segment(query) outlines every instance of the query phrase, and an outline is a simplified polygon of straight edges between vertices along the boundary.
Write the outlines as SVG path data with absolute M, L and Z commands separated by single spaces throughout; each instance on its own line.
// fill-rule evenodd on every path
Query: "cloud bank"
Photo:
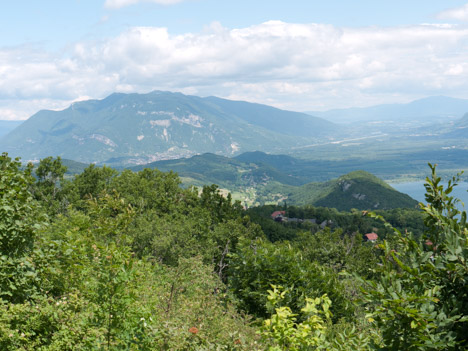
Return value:
M 0 50 L 0 119 L 25 119 L 41 108 L 65 108 L 71 101 L 88 97 L 101 98 L 115 91 L 126 92 L 147 92 L 155 89 L 176 91 L 203 96 L 214 95 L 263 103 L 294 110 L 314 110 L 401 101 L 432 95 L 468 96 L 468 28 L 454 25 L 423 25 L 391 28 L 387 27 L 344 28 L 319 24 L 298 24 L 270 21 L 258 25 L 235 29 L 226 29 L 216 22 L 201 33 L 188 33 L 181 35 L 171 35 L 166 28 L 148 27 L 131 28 L 117 36 L 101 42 L 78 42 L 68 52 L 52 53 L 26 47 Z
M 460 21 L 468 21 L 468 4 L 465 5 L 457 8 L 449 9 L 438 14 L 437 18 L 444 19 Z

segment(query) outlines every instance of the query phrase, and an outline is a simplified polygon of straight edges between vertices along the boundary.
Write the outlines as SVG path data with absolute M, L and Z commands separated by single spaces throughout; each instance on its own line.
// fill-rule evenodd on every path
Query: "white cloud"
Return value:
M 216 23 L 203 32 L 172 35 L 166 28 L 146 27 L 132 28 L 113 38 L 99 42 L 81 42 L 74 45 L 72 51 L 64 53 L 46 53 L 33 48 L 0 49 L 0 105 L 9 111 L 7 117 L 14 119 L 12 112 L 17 108 L 16 118 L 25 118 L 33 108 L 59 108 L 82 96 L 101 98 L 115 91 L 128 92 L 146 92 L 154 89 L 180 91 L 197 95 L 212 95 L 258 102 L 296 110 L 311 110 L 409 100 L 430 95 L 468 96 L 468 28 L 460 26 L 431 26 L 342 28 L 317 24 L 294 24 L 271 21 L 257 25 L 229 30 Z M 44 106 L 46 100 L 50 105 Z
M 183 0 L 106 0 L 104 7 L 112 9 L 117 9 L 139 3 L 147 2 L 148 3 L 154 3 L 164 5 L 170 5 L 182 2 Z
M 440 12 L 437 16 L 438 18 L 443 19 L 462 21 L 468 21 L 468 3 L 463 6 L 447 10 Z

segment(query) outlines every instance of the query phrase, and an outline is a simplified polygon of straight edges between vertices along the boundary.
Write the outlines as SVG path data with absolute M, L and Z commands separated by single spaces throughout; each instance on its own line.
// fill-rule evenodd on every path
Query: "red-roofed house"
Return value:
M 379 236 L 375 233 L 374 232 L 366 234 L 365 233 L 364 238 L 367 242 L 368 241 L 374 242 L 377 241 L 378 237 Z
M 284 211 L 276 211 L 271 214 L 271 218 L 276 221 L 282 221 L 284 217 L 286 212 Z

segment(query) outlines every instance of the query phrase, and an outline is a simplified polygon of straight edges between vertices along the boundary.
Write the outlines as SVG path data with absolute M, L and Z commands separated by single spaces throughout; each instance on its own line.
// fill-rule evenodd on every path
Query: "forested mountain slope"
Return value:
M 333 207 L 341 210 L 358 209 L 368 209 L 413 208 L 417 205 L 417 201 L 404 194 L 400 193 L 378 178 L 367 172 L 361 171 L 355 171 L 328 182 L 310 182 L 317 175 L 313 173 L 307 178 L 307 171 L 314 167 L 314 162 L 300 160 L 284 155 L 270 155 L 260 152 L 253 152 L 240 155 L 234 159 L 212 154 L 204 154 L 185 159 L 161 161 L 142 166 L 138 166 L 131 169 L 138 171 L 147 167 L 154 168 L 164 171 L 172 171 L 178 173 L 186 186 L 193 185 L 205 185 L 216 184 L 229 191 L 237 194 L 235 198 L 241 200 L 246 205 L 251 205 L 257 203 L 271 203 L 286 201 L 290 204 L 306 205 L 307 204 L 328 207 Z M 294 169 L 298 176 L 288 173 Z
M 43 158 L 52 155 L 87 163 L 102 163 L 120 165 L 142 164 L 158 160 L 179 158 L 207 152 L 232 155 L 245 151 L 262 150 L 282 150 L 295 146 L 305 144 L 316 138 L 336 132 L 337 127 L 333 123 L 303 113 L 286 111 L 263 105 L 212 98 L 204 98 L 168 92 L 155 91 L 147 94 L 113 94 L 102 100 L 92 100 L 73 103 L 69 108 L 61 111 L 40 111 L 0 140 L 0 149 L 27 160 Z
M 216 184 L 220 186 L 230 188 L 253 187 L 273 181 L 288 185 L 299 185 L 303 183 L 300 179 L 285 174 L 270 165 L 261 163 L 248 163 L 240 161 L 235 158 L 230 158 L 213 154 L 203 154 L 184 159 L 160 161 L 140 166 L 130 168 L 136 171 L 146 168 L 156 168 L 162 171 L 170 171 L 177 172 L 183 179 L 185 185 L 205 185 Z
M 364 171 L 355 171 L 342 176 L 337 179 L 319 185 L 315 183 L 308 184 L 301 187 L 288 197 L 289 202 L 295 204 L 311 204 L 316 206 L 329 207 L 335 208 L 339 210 L 349 210 L 353 208 L 364 210 L 389 209 L 396 208 L 416 208 L 418 202 L 407 195 L 399 192 L 380 179 L 369 173 Z

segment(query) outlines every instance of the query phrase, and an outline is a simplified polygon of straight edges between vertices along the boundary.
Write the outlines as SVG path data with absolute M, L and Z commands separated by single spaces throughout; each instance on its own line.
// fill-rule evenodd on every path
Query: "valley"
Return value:
M 0 14 L 0 351 L 468 351 L 468 218 L 464 205 L 468 200 L 468 152 L 468 0 L 422 1 L 351 1 L 82 0 L 68 1 L 3 1 Z
M 246 207 L 285 202 L 293 204 L 315 203 L 332 191 L 330 183 L 358 170 L 364 171 L 388 182 L 396 183 L 423 180 L 428 174 L 427 162 L 438 164 L 438 173 L 445 178 L 468 168 L 468 100 L 439 97 L 426 98 L 406 104 L 381 105 L 365 108 L 309 112 L 314 115 L 277 109 L 270 106 L 210 97 L 204 98 L 176 93 L 155 91 L 147 94 L 113 94 L 104 99 L 78 102 L 61 111 L 41 111 L 0 138 L 0 148 L 15 157 L 19 156 L 25 161 L 35 161 L 48 156 L 60 156 L 67 164 L 70 173 L 79 173 L 89 164 L 105 165 L 121 170 L 126 168 L 138 171 L 146 167 L 175 172 L 179 175 L 184 187 L 217 184 L 223 192 L 229 192 Z M 357 209 L 361 203 L 355 203 Z
M 281 339 L 268 329 L 273 320 L 283 323 L 278 313 L 270 309 L 276 296 L 284 296 L 283 311 L 299 316 L 303 322 L 290 325 L 293 334 L 312 319 L 304 312 L 313 302 L 325 312 L 313 322 L 330 328 L 320 328 L 320 347 L 338 351 L 349 342 L 348 351 L 376 349 L 372 345 L 392 345 L 394 337 L 385 338 L 387 325 L 362 318 L 369 308 L 364 299 L 376 306 L 371 315 L 384 320 L 405 308 L 406 301 L 395 308 L 380 309 L 384 300 L 396 304 L 393 282 L 408 281 L 409 292 L 435 269 L 432 259 L 442 247 L 444 251 L 438 258 L 437 271 L 452 277 L 454 260 L 465 261 L 460 228 L 466 228 L 464 208 L 448 195 L 466 193 L 466 175 L 451 178 L 468 167 L 467 114 L 398 120 L 357 120 L 344 123 L 256 104 L 162 92 L 146 94 L 114 94 L 105 99 L 78 102 L 63 111 L 41 111 L 0 138 L 0 148 L 22 158 L 22 163 L 5 153 L 0 156 L 0 222 L 9 235 L 0 237 L 8 263 L 0 265 L 10 278 L 0 275 L 1 299 L 12 303 L 17 311 L 3 310 L 0 326 L 13 336 L 0 345 L 37 345 L 34 335 L 45 335 L 44 328 L 54 328 L 53 334 L 67 335 L 67 342 L 86 350 L 88 345 L 142 345 L 151 345 L 150 349 L 201 350 L 197 342 L 226 349 L 269 350 Z M 27 341 L 11 329 L 18 319 Z M 388 262 L 388 258 L 409 263 L 403 270 Z M 292 341 L 310 345 L 310 333 L 302 339 L 293 335 Z M 45 339 L 39 343 L 61 349 L 60 342 Z M 427 177 L 428 201 L 422 197 L 422 180 Z M 460 345 L 466 343 L 463 332 L 454 337 Z M 450 240 L 438 236 L 440 230 L 451 234 Z M 424 315 L 425 305 L 410 309 Z M 428 290 L 434 280 L 430 277 L 423 281 Z M 447 317 L 442 308 L 437 319 L 461 318 Z M 412 329 L 403 324 L 389 331 Z M 18 257 L 11 254 L 18 247 L 22 250 Z M 459 311 L 449 301 L 449 310 Z M 37 325 L 35 317 L 47 321 Z M 453 181 L 462 183 L 453 190 Z M 371 330 L 371 336 L 358 330 Z
M 61 111 L 41 111 L 0 138 L 0 148 L 13 156 L 32 161 L 52 155 L 85 163 L 105 164 L 115 167 L 130 167 L 164 160 L 188 158 L 195 155 L 211 153 L 227 157 L 234 157 L 246 152 L 260 151 L 270 154 L 287 154 L 300 160 L 321 161 L 316 168 L 331 169 L 330 173 L 318 180 L 327 180 L 357 169 L 363 169 L 386 179 L 397 178 L 422 178 L 428 161 L 439 164 L 441 170 L 465 169 L 467 165 L 468 135 L 467 122 L 468 100 L 437 97 L 419 100 L 408 104 L 384 105 L 360 109 L 338 110 L 317 113 L 318 117 L 296 112 L 281 110 L 270 106 L 210 97 L 204 98 L 176 93 L 155 91 L 147 94 L 113 94 L 102 100 L 80 101 Z
M 386 184 L 376 177 L 365 171 L 351 171 L 346 175 L 337 173 L 346 169 L 343 164 L 332 171 L 322 164 L 312 161 L 299 160 L 287 155 L 271 155 L 260 152 L 243 153 L 235 158 L 229 158 L 212 154 L 204 154 L 185 159 L 162 161 L 130 168 L 134 171 L 139 171 L 145 168 L 152 168 L 167 172 L 172 171 L 178 173 L 185 188 L 192 185 L 200 186 L 216 184 L 223 190 L 232 194 L 234 200 L 239 200 L 246 207 L 268 204 L 286 203 L 296 205 L 314 205 L 337 208 L 342 210 L 375 208 L 380 209 L 402 207 L 415 207 L 416 203 L 399 195 Z M 349 191 L 344 197 L 339 194 L 344 193 L 349 189 L 338 184 L 347 183 L 356 185 L 354 191 Z M 329 177 L 335 179 L 324 182 Z

